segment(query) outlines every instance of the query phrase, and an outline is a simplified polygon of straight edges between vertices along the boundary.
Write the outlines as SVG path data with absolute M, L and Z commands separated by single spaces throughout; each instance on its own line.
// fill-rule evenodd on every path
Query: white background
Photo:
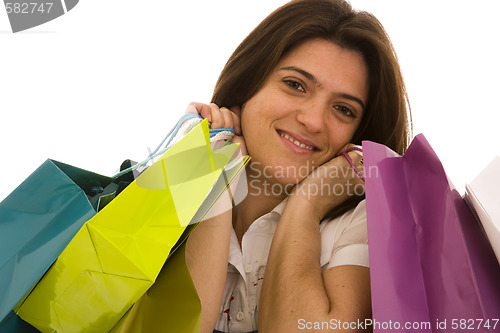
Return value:
M 124 159 L 142 160 L 148 153 L 148 147 L 155 147 L 184 111 L 190 101 L 209 102 L 217 76 L 237 44 L 266 16 L 286 1 L 282 0 L 202 0 L 182 1 L 80 0 L 79 4 L 65 15 L 43 25 L 15 34 L 11 32 L 6 12 L 0 6 L 0 200 L 6 196 L 48 157 L 106 175 L 112 175 Z M 376 15 L 388 31 L 398 54 L 409 94 L 413 113 L 414 134 L 424 133 L 443 163 L 448 175 L 462 194 L 465 184 L 473 179 L 500 151 L 499 103 L 500 51 L 498 45 L 500 22 L 497 16 L 500 9 L 500 0 L 477 0 L 473 2 L 460 0 L 351 0 L 353 7 L 369 11 Z

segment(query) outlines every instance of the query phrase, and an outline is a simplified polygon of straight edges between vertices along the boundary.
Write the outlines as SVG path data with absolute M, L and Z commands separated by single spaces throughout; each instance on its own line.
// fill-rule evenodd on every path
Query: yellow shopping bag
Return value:
M 186 241 L 198 224 L 188 226 L 179 240 L 176 247 L 172 250 L 153 286 L 140 298 L 109 333 L 147 333 L 151 332 L 160 333 L 166 332 L 189 333 L 200 332 L 201 316 L 201 304 L 188 269 L 185 257 Z M 226 188 L 228 183 L 237 177 L 242 166 L 248 161 L 247 157 L 239 163 L 234 163 L 226 168 L 224 172 L 225 179 L 221 177 L 213 188 L 219 193 Z M 224 207 L 221 206 L 207 214 L 220 214 Z M 197 214 L 201 217 L 199 210 Z M 195 217 L 193 220 L 198 221 Z
M 122 319 L 109 333 L 144 333 L 148 332 L 163 333 L 173 332 L 180 333 L 187 333 L 200 332 L 201 316 L 201 304 L 190 276 L 185 259 L 185 241 L 176 252 L 172 255 L 164 266 L 153 286 L 139 299 Z
M 204 213 L 208 211 L 225 188 L 222 184 L 232 181 L 235 175 L 243 169 L 246 159 L 240 160 L 229 175 L 224 171 L 238 147 L 233 144 L 225 146 L 216 152 L 211 152 L 207 122 L 204 121 L 173 146 L 102 210 L 84 225 L 46 274 L 25 298 L 14 309 L 21 318 L 43 332 L 108 332 L 133 304 L 142 296 L 155 281 L 172 248 L 192 220 L 199 221 Z M 217 181 L 222 174 L 224 179 Z

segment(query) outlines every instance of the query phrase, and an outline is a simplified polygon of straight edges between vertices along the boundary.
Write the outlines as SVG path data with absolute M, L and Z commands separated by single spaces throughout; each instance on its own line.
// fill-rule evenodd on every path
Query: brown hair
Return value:
M 368 140 L 384 144 L 400 154 L 404 153 L 409 143 L 411 134 L 411 115 L 407 93 L 397 58 L 391 42 L 381 23 L 371 13 L 353 10 L 350 4 L 343 0 L 293 0 L 273 12 L 248 35 L 232 54 L 220 75 L 215 87 L 212 102 L 220 106 L 241 106 L 257 93 L 283 56 L 305 41 L 318 38 L 330 41 L 342 47 L 360 52 L 363 56 L 369 70 L 370 89 L 367 103 L 362 120 L 351 141 L 360 145 L 362 140 Z M 361 198 L 352 198 L 341 211 L 354 206 Z

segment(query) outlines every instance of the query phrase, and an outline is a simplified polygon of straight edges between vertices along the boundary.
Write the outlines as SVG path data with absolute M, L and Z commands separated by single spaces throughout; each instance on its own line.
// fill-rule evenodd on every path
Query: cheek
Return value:
M 249 154 L 251 157 L 255 153 L 255 149 L 262 145 L 260 141 L 263 131 L 262 116 L 258 110 L 260 110 L 258 103 L 251 99 L 243 107 L 241 113 L 241 126 L 242 134 L 245 140 L 246 147 Z
M 240 124 L 242 132 L 242 134 L 246 140 L 252 135 L 252 131 L 254 130 L 256 125 L 255 122 L 257 116 L 250 105 L 246 104 L 242 109 L 241 113 Z
M 242 108 L 241 117 L 241 126 L 243 134 L 245 137 L 253 134 L 263 130 L 266 123 L 269 117 L 269 110 L 270 108 L 265 97 L 262 93 L 258 93 L 245 103 Z

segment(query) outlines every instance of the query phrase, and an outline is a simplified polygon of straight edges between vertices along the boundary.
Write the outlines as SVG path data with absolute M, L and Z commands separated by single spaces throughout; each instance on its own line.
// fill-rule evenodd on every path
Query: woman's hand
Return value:
M 290 196 L 289 202 L 292 201 L 310 211 L 320 222 L 334 208 L 352 196 L 360 196 L 364 194 L 364 182 L 341 153 L 347 152 L 353 163 L 363 175 L 362 153 L 348 150 L 356 145 L 347 143 L 337 154 L 337 156 L 314 170 L 303 180 L 295 187 Z
M 247 155 L 246 145 L 242 133 L 240 120 L 241 108 L 237 106 L 234 106 L 229 109 L 225 107 L 220 107 L 213 103 L 209 104 L 195 102 L 189 104 L 195 107 L 188 108 L 187 112 L 195 112 L 202 116 L 203 118 L 208 120 L 211 129 L 226 128 L 231 128 L 235 130 L 235 135 L 231 141 L 235 143 L 240 143 L 240 148 L 243 155 Z
M 369 269 L 365 267 L 346 264 L 333 267 L 323 271 L 319 263 L 322 255 L 321 236 L 319 224 L 333 208 L 342 203 L 351 196 L 364 194 L 364 184 L 342 153 L 354 145 L 346 145 L 335 157 L 314 170 L 295 187 L 283 212 L 274 234 L 265 273 L 259 305 L 259 332 L 301 332 L 296 323 L 301 320 L 312 322 L 358 322 L 371 317 Z M 343 229 L 349 242 L 338 241 L 348 247 L 355 238 L 353 245 L 362 244 L 358 239 L 362 239 L 358 229 Z M 347 153 L 357 168 L 362 171 L 361 155 L 354 151 Z M 344 330 L 339 328 L 339 332 L 359 332 L 354 329 Z M 312 330 L 315 332 L 324 330 Z

